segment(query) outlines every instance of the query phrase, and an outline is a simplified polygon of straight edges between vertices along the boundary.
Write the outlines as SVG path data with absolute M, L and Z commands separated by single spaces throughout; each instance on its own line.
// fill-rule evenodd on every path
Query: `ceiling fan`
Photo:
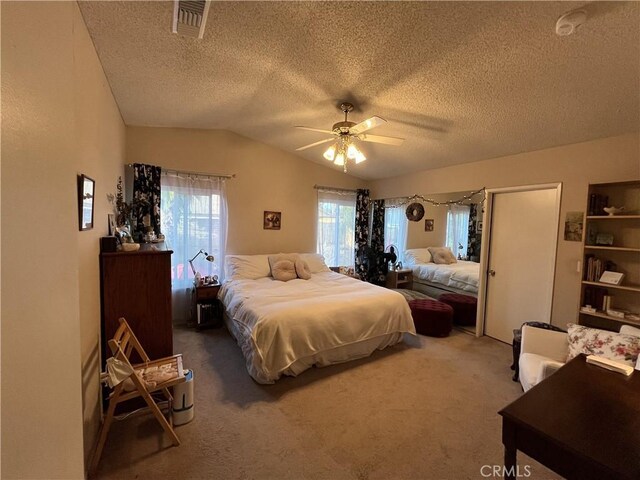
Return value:
M 345 173 L 347 172 L 347 161 L 352 160 L 357 164 L 367 159 L 365 155 L 360 151 L 356 145 L 354 140 L 392 145 L 400 145 L 404 140 L 403 138 L 375 135 L 364 133 L 387 122 L 382 117 L 374 116 L 359 123 L 356 123 L 348 121 L 348 115 L 354 108 L 353 104 L 344 101 L 340 107 L 345 116 L 344 121 L 340 122 L 334 124 L 331 130 L 300 126 L 294 127 L 300 129 L 331 134 L 334 136 L 296 149 L 300 151 L 332 141 L 336 142 L 326 150 L 323 155 L 325 159 L 332 162 L 337 165 L 342 166 Z

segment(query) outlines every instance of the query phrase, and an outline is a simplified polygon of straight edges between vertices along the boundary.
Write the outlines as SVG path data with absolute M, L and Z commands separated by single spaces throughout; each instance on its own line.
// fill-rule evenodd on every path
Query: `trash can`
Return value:
M 179 384 L 175 386 L 174 385 L 172 415 L 173 413 L 173 425 L 183 425 L 194 419 L 194 376 L 192 370 L 185 370 L 185 382 Z

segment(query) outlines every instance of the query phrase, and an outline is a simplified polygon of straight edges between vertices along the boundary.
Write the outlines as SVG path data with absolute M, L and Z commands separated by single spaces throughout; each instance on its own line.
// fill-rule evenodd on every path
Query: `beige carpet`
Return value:
M 155 420 L 147 415 L 116 423 L 111 431 L 98 473 L 98 479 L 357 479 L 482 479 L 482 465 L 501 465 L 503 452 L 501 441 L 501 420 L 497 412 L 521 394 L 520 385 L 511 381 L 511 347 L 486 337 L 479 339 L 459 331 L 444 339 L 418 337 L 362 360 L 305 372 L 296 378 L 286 377 L 274 385 L 257 385 L 247 374 L 240 350 L 225 329 L 197 332 L 178 327 L 175 331 L 174 351 L 183 352 L 186 367 L 194 369 L 196 393 L 194 422 L 175 428 L 183 444 L 172 448 Z M 531 465 L 530 479 L 560 478 L 519 453 L 519 465 Z

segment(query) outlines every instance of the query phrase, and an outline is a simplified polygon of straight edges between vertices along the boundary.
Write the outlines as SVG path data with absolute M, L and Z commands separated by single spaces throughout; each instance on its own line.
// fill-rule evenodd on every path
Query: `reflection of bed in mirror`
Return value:
M 469 261 L 459 260 L 451 264 L 437 264 L 433 262 L 427 248 L 406 250 L 405 255 L 405 266 L 413 270 L 413 289 L 436 298 L 442 293 L 451 292 L 477 297 L 479 278 L 479 263 Z

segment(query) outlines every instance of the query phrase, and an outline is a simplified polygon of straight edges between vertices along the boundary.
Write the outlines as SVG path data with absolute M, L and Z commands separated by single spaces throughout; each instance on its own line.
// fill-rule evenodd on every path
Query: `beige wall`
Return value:
M 637 133 L 620 136 L 608 138 L 456 166 L 425 171 L 416 174 L 371 182 L 372 195 L 376 198 L 386 198 L 427 192 L 431 194 L 455 191 L 469 191 L 483 187 L 503 187 L 558 182 L 563 182 L 560 221 L 564 222 L 566 211 L 586 211 L 587 184 L 640 179 L 640 138 Z M 552 323 L 561 326 L 576 320 L 580 285 L 580 274 L 576 271 L 577 263 L 581 258 L 581 242 L 563 241 L 563 228 L 560 228 L 555 277 Z
M 106 192 L 113 190 L 124 161 L 124 126 L 75 2 L 2 2 L 2 361 L 2 478 L 83 478 L 85 455 L 94 440 L 98 417 L 98 366 L 97 351 L 99 324 L 98 238 L 106 233 Z M 78 172 L 96 179 L 95 229 L 79 233 L 76 181 Z
M 173 169 L 220 174 L 236 174 L 235 178 L 227 181 L 227 195 L 229 207 L 229 227 L 227 245 L 227 252 L 245 254 L 303 251 L 316 251 L 316 224 L 317 196 L 314 184 L 346 188 L 364 186 L 365 182 L 345 174 L 341 171 L 306 161 L 292 154 L 228 131 L 163 128 L 127 127 L 127 163 L 146 163 Z M 282 225 L 279 231 L 263 230 L 263 214 L 265 210 L 282 212 Z
M 91 231 L 78 232 L 78 253 L 79 301 L 84 433 L 84 451 L 85 461 L 92 454 L 100 422 L 99 385 L 100 363 L 100 343 L 99 238 L 108 234 L 107 214 L 114 211 L 107 199 L 107 193 L 116 193 L 117 177 L 123 175 L 125 159 L 125 126 L 79 9 L 74 1 L 74 68 L 75 144 L 78 173 L 83 173 L 96 180 L 94 227 Z

